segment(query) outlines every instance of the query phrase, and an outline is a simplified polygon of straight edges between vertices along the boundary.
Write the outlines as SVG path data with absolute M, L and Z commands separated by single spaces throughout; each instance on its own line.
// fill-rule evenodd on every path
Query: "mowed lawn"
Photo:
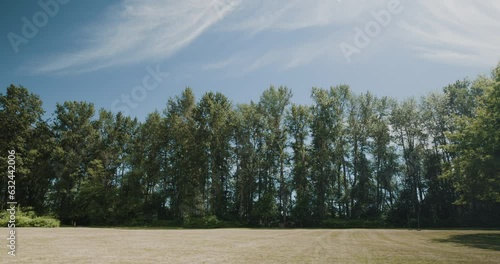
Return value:
M 408 230 L 354 229 L 335 230 L 331 229 L 224 229 L 198 230 L 78 228 L 57 228 L 53 229 L 33 228 L 18 228 L 16 257 L 12 257 L 7 254 L 7 240 L 4 240 L 0 257 L 0 263 L 67 263 L 71 264 L 84 263 L 500 263 L 500 231 L 456 230 L 426 230 L 422 231 Z M 7 237 L 7 228 L 1 228 L 2 237 Z

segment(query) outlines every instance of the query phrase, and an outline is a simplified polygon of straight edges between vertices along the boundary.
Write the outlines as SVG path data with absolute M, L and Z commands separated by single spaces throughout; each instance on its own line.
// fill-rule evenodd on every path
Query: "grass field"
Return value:
M 3 240 L 4 245 L 0 257 L 0 263 L 68 263 L 72 264 L 83 263 L 500 263 L 500 231 L 456 230 L 427 230 L 421 231 L 407 230 L 355 229 L 336 230 L 314 229 L 293 229 L 289 230 L 269 229 L 222 229 L 202 230 L 130 229 L 64 228 L 46 229 L 36 228 L 18 228 L 16 257 L 12 257 L 7 254 L 7 240 Z M 6 238 L 8 230 L 3 227 L 0 231 Z

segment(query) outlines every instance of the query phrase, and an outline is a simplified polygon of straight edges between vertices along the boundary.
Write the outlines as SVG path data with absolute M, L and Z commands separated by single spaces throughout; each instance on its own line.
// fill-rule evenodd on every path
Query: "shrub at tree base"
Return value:
M 184 219 L 183 223 L 183 227 L 186 228 L 213 228 L 218 227 L 218 223 L 219 223 L 218 219 L 214 216 L 208 216 L 204 217 L 188 217 Z
M 236 222 L 226 221 L 220 220 L 215 216 L 205 216 L 203 217 L 188 217 L 183 220 L 182 225 L 183 228 L 227 228 L 244 227 L 244 225 L 240 223 Z
M 28 209 L 24 209 L 24 211 L 18 208 L 16 212 L 15 227 L 46 227 L 51 228 L 60 226 L 60 221 L 56 219 L 49 216 L 38 216 L 32 211 Z M 8 225 L 10 214 L 7 212 L 0 212 L 0 226 L 6 227 Z
M 321 222 L 321 227 L 326 228 L 383 228 L 388 227 L 387 223 L 385 221 L 381 220 L 364 220 L 360 219 L 352 220 L 340 219 L 331 218 Z

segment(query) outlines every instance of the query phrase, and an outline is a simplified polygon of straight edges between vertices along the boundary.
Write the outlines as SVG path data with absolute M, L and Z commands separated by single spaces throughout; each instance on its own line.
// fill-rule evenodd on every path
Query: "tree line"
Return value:
M 21 86 L 10 85 L 5 94 L 0 94 L 1 146 L 0 162 L 6 171 L 8 150 L 16 150 L 16 199 L 21 206 L 33 208 L 37 213 L 54 215 L 64 224 L 95 225 L 126 225 L 211 218 L 253 226 L 285 225 L 298 227 L 319 226 L 329 219 L 381 221 L 394 226 L 494 226 L 500 224 L 500 63 L 489 76 L 460 80 L 419 99 L 410 98 L 399 101 L 389 97 L 378 97 L 369 92 L 356 94 L 346 84 L 328 88 L 311 88 L 312 105 L 291 104 L 292 91 L 286 87 L 271 87 L 263 92 L 259 101 L 235 105 L 222 93 L 207 92 L 197 101 L 191 89 L 187 87 L 180 95 L 169 99 L 163 111 L 150 113 L 144 121 L 101 109 L 96 113 L 93 103 L 69 101 L 57 105 L 52 118 L 43 120 L 44 111 L 40 97 Z M 5 208 L 7 201 L 7 177 L 0 177 L 0 205 Z

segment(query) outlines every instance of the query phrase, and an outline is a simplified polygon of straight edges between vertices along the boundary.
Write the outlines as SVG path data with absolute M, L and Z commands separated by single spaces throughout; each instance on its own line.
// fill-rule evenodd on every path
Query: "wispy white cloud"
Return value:
M 108 13 L 108 19 L 99 22 L 99 25 L 94 27 L 89 36 L 84 37 L 88 40 L 88 46 L 83 49 L 64 54 L 59 54 L 49 60 L 50 62 L 41 64 L 34 68 L 37 73 L 64 73 L 94 71 L 102 68 L 146 60 L 156 60 L 168 57 L 189 44 L 210 27 L 225 17 L 237 8 L 242 0 L 186 0 L 182 1 L 164 0 L 125 0 Z
M 337 45 L 347 36 L 336 29 L 331 28 L 343 26 L 350 30 L 358 23 L 365 22 L 369 11 L 381 9 L 387 4 L 387 0 L 359 0 L 341 1 L 319 0 L 304 1 L 296 0 L 261 1 L 250 1 L 242 3 L 239 8 L 228 17 L 226 21 L 218 28 L 222 31 L 232 31 L 243 32 L 255 39 L 260 38 L 258 34 L 265 31 L 282 32 L 289 32 L 311 28 L 323 28 L 322 34 L 315 34 L 313 38 L 303 38 L 292 43 L 287 43 L 277 47 L 269 48 L 260 54 L 242 55 L 237 62 L 238 64 L 245 65 L 243 71 L 248 72 L 272 65 L 275 69 L 286 70 L 302 66 L 310 63 L 316 59 L 341 55 Z M 208 64 L 220 66 L 231 67 L 233 62 L 236 63 L 231 57 Z M 213 67 L 213 69 L 220 69 L 223 67 Z M 245 53 L 245 51 L 238 50 L 239 53 Z M 204 67 L 204 69 L 211 69 L 211 67 Z M 246 62 L 242 63 L 246 58 Z
M 86 46 L 82 49 L 59 55 L 45 60 L 50 62 L 37 65 L 36 73 L 78 73 L 147 60 L 149 62 L 167 58 L 190 44 L 210 28 L 217 25 L 214 34 L 237 33 L 248 36 L 246 41 L 268 41 L 274 45 L 257 48 L 234 48 L 234 54 L 221 54 L 222 59 L 201 66 L 201 70 L 222 70 L 238 65 L 245 72 L 271 66 L 282 71 L 306 65 L 318 59 L 340 55 L 339 44 L 351 39 L 355 27 L 362 27 L 373 18 L 370 12 L 384 9 L 390 0 L 349 0 L 345 1 L 317 0 L 304 1 L 296 0 L 253 1 L 233 0 L 187 0 L 183 1 L 163 0 L 124 0 L 108 13 L 108 19 L 101 21 L 86 37 Z M 466 65 L 494 65 L 500 58 L 500 1 L 494 0 L 471 1 L 465 0 L 424 0 L 418 1 L 400 0 L 405 10 L 396 18 L 399 28 L 392 25 L 390 36 L 379 37 L 380 42 L 391 41 L 409 47 L 411 51 L 422 58 L 451 64 L 462 63 Z M 293 41 L 272 43 L 277 39 L 265 32 L 276 33 L 293 37 Z
M 203 65 L 202 68 L 204 70 L 216 70 L 225 68 L 238 62 L 242 60 L 241 59 L 239 56 L 235 55 L 236 56 L 231 56 L 222 60 L 216 62 Z
M 271 1 L 257 0 L 242 4 L 240 8 L 234 13 L 233 17 L 239 18 L 229 24 L 224 25 L 224 29 L 228 30 L 247 31 L 256 33 L 265 30 L 284 30 L 288 31 L 312 27 L 327 26 L 334 24 L 348 24 L 361 19 L 360 15 L 371 9 L 384 6 L 388 0 L 352 0 L 346 1 L 316 0 L 305 1 L 297 0 L 279 0 Z
M 407 39 L 407 44 L 414 48 L 418 55 L 424 58 L 444 63 L 480 66 L 491 66 L 496 64 L 500 58 L 500 15 L 500 2 L 496 0 L 470 1 L 464 0 L 447 0 L 441 1 L 423 0 L 417 2 L 417 9 L 409 13 L 405 23 L 401 23 L 403 35 Z
M 390 28 L 391 33 L 384 33 L 384 38 L 378 38 L 380 42 L 389 41 L 398 42 L 398 46 L 408 47 L 410 51 L 422 58 L 444 63 L 483 66 L 495 65 L 500 57 L 500 1 L 494 0 L 473 1 L 463 0 L 445 0 L 441 1 L 427 0 L 416 1 L 399 0 L 405 10 L 394 20 L 400 27 Z M 262 1 L 258 4 L 248 5 L 244 4 L 227 19 L 238 18 L 231 23 L 221 25 L 224 30 L 248 32 L 255 38 L 260 37 L 256 34 L 265 31 L 282 31 L 287 32 L 309 28 L 325 28 L 324 32 L 311 39 L 305 39 L 290 45 L 267 50 L 247 63 L 247 70 L 252 70 L 271 65 L 279 69 L 287 69 L 302 66 L 324 56 L 332 56 L 337 51 L 331 49 L 343 41 L 349 40 L 355 27 L 363 28 L 366 23 L 374 19 L 369 12 L 384 9 L 391 0 L 369 1 L 360 0 L 340 1 L 317 0 L 305 1 Z M 338 28 L 340 32 L 332 32 L 332 28 Z
M 278 49 L 267 52 L 256 59 L 246 69 L 246 71 L 251 71 L 270 65 L 275 65 L 277 70 L 286 70 L 295 68 L 303 65 L 308 64 L 317 59 L 327 57 L 332 57 L 336 55 L 338 49 L 336 45 L 332 45 L 332 43 L 336 43 L 334 34 L 317 40 L 300 43 L 299 45 L 295 45 L 281 49 Z

